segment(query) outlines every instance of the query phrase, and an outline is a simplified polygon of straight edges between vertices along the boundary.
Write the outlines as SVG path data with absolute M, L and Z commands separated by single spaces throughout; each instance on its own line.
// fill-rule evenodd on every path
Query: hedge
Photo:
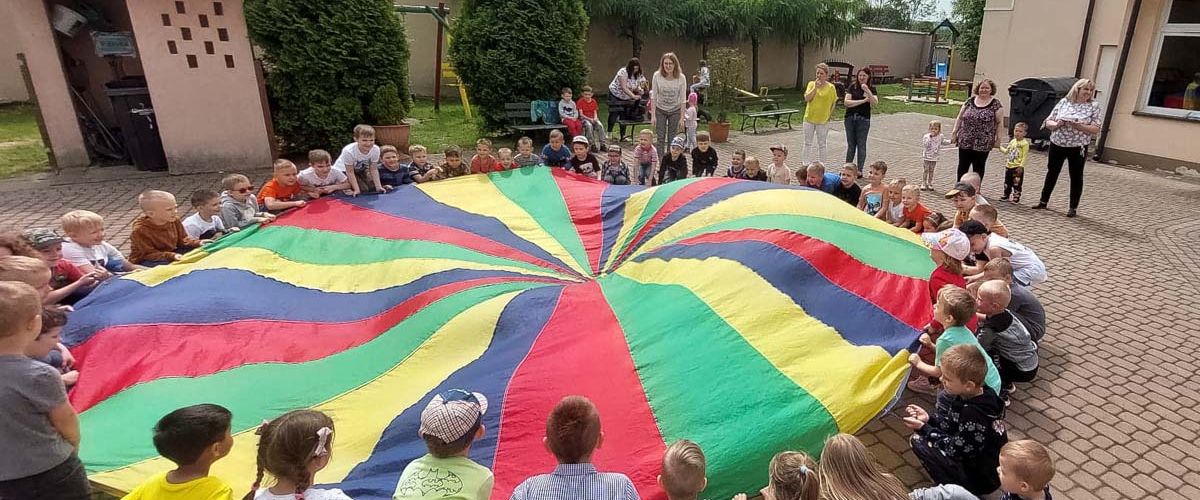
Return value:
M 390 0 L 246 0 L 244 10 L 251 38 L 262 50 L 275 129 L 286 151 L 303 151 L 315 148 L 336 149 L 351 141 L 352 129 L 356 123 L 378 123 L 369 110 L 378 90 L 386 85 L 394 85 L 406 114 L 411 105 L 408 81 L 409 51 L 403 25 Z
M 572 87 L 577 95 L 587 76 L 584 47 L 588 23 L 582 0 L 464 0 L 451 28 L 450 57 L 461 80 L 467 85 L 468 93 L 488 129 L 495 130 L 502 128 L 505 103 L 535 100 L 558 100 L 561 88 Z

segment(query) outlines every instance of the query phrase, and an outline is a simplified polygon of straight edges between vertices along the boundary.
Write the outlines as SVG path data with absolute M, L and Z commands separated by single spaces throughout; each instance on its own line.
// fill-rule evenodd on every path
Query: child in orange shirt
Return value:
M 298 173 L 296 165 L 291 161 L 284 159 L 277 159 L 273 165 L 273 178 L 262 186 L 258 196 L 265 210 L 269 212 L 279 212 L 287 209 L 306 206 L 306 201 L 295 199 L 301 194 L 301 187 L 298 181 Z
M 901 203 L 903 208 L 901 221 L 896 225 L 899 227 L 911 229 L 914 233 L 920 234 L 924 232 L 924 220 L 931 213 L 920 201 L 920 186 L 914 185 L 907 185 L 902 188 Z
M 149 190 L 138 196 L 138 203 L 144 214 L 133 221 L 131 236 L 131 261 L 135 264 L 151 267 L 170 263 L 181 259 L 183 254 L 211 240 L 196 240 L 188 236 L 178 215 L 176 199 L 170 192 Z

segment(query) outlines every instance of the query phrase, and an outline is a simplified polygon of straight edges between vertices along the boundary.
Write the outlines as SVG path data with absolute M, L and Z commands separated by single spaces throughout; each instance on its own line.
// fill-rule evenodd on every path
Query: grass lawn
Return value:
M 28 173 L 44 171 L 49 165 L 46 148 L 44 146 L 38 129 L 35 115 L 36 111 L 32 105 L 24 103 L 0 105 L 0 178 L 6 178 Z
M 410 117 L 420 121 L 412 127 L 411 143 L 425 145 L 433 153 L 439 153 L 447 145 L 458 145 L 466 151 L 473 150 L 475 141 L 480 137 L 480 124 L 477 113 L 475 119 L 467 119 L 456 94 L 444 95 L 440 112 L 434 112 L 431 98 L 416 98 Z M 906 96 L 906 90 L 903 84 L 878 85 L 880 103 L 871 107 L 874 114 L 885 114 L 905 112 L 923 113 L 951 119 L 956 117 L 960 106 L 951 104 L 909 103 L 900 100 L 884 99 L 888 96 Z M 781 108 L 793 108 L 803 110 L 805 105 L 802 92 L 794 89 L 772 89 L 770 94 L 778 103 Z M 498 147 L 512 147 L 516 137 L 490 136 Z M 607 115 L 605 97 L 599 96 L 598 115 L 603 121 Z M 951 100 L 964 101 L 967 96 L 965 91 L 957 90 L 950 93 Z M 843 118 L 845 107 L 835 108 L 834 119 L 839 121 Z
M 878 85 L 879 104 L 872 106 L 872 114 L 886 114 L 908 112 L 928 114 L 952 119 L 956 117 L 959 109 L 959 105 L 949 104 L 938 104 L 915 102 L 911 103 L 901 100 L 887 99 L 888 96 L 907 96 L 907 90 L 902 83 Z M 791 108 L 803 110 L 805 106 L 802 91 L 794 89 L 771 89 L 770 96 L 778 101 L 781 108 Z M 965 91 L 955 90 L 950 93 L 950 99 L 960 102 L 965 100 L 967 96 Z M 844 117 L 845 108 L 840 106 L 835 109 L 833 119 L 840 120 Z

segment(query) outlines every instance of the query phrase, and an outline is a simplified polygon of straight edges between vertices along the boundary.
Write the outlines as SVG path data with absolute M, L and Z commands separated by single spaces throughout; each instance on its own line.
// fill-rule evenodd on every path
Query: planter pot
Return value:
M 709 134 L 712 141 L 718 143 L 724 143 L 728 141 L 730 127 L 730 123 L 726 122 L 714 122 L 716 121 L 708 123 Z
M 376 142 L 380 145 L 391 145 L 395 147 L 403 154 L 407 154 L 407 149 L 409 145 L 410 131 L 410 124 L 402 124 L 400 125 L 374 125 L 376 136 Z

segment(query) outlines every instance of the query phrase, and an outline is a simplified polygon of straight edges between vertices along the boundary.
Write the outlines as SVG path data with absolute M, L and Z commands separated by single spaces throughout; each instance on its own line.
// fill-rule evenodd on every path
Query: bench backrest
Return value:
M 529 102 L 516 102 L 512 103 L 504 103 L 504 118 L 516 123 L 529 123 L 532 104 Z

